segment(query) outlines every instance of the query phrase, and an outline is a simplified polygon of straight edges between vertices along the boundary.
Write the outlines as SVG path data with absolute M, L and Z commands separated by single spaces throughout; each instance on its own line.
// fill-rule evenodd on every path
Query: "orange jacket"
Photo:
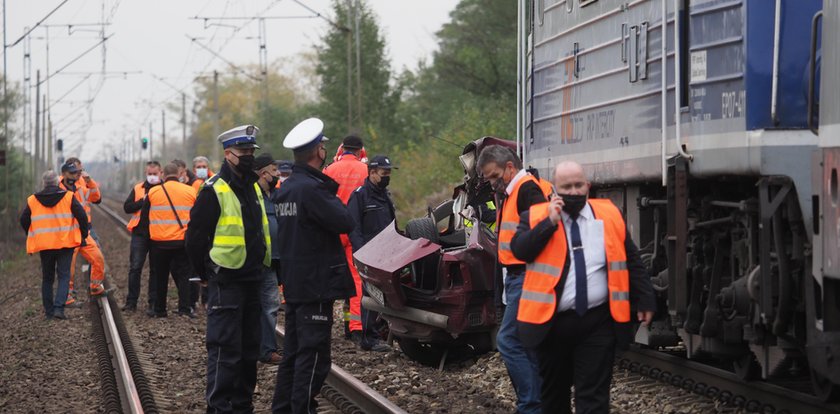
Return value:
M 196 193 L 201 189 L 201 187 L 206 180 L 200 178 L 196 178 L 191 185 L 194 189 L 195 189 Z M 215 174 L 208 168 L 208 175 L 207 179 L 208 179 L 212 178 Z
M 337 195 L 346 206 L 350 197 L 354 191 L 364 184 L 365 179 L 368 177 L 368 169 L 367 165 L 359 160 L 355 155 L 349 154 L 345 154 L 337 161 L 330 165 L 324 170 L 324 174 L 335 180 L 339 185 Z
M 569 253 L 565 231 L 561 224 L 536 259 L 526 265 L 526 272 L 519 304 L 517 319 L 521 324 L 542 325 L 550 321 L 556 311 L 557 301 L 557 287 L 563 278 L 566 258 Z M 630 322 L 630 305 L 629 272 L 627 267 L 625 246 L 626 230 L 625 223 L 618 208 L 608 199 L 588 199 L 594 215 L 604 223 L 604 235 L 608 280 L 608 297 L 611 314 L 615 322 Z M 549 216 L 548 203 L 533 205 L 529 211 L 529 221 L 532 228 Z
M 141 200 L 145 195 L 145 186 L 144 188 L 145 181 L 142 181 L 134 186 L 134 201 L 137 202 Z M 132 216 L 127 225 L 127 228 L 131 233 L 135 227 L 139 224 L 140 220 L 141 213 L 141 209 L 132 214 Z
M 169 180 L 160 185 L 151 188 L 148 193 L 149 215 L 149 232 L 151 241 L 183 241 L 187 226 L 190 220 L 190 211 L 196 199 L 196 192 L 192 187 L 174 180 Z
M 81 244 L 81 233 L 79 229 L 79 224 L 73 216 L 71 208 L 73 199 L 73 193 L 68 191 L 57 204 L 51 207 L 46 207 L 39 202 L 34 195 L 28 196 L 27 203 L 31 213 L 31 222 L 28 232 L 26 245 L 27 251 L 30 254 L 44 250 L 50 250 L 66 248 L 75 248 Z
M 506 266 L 517 265 L 523 265 L 526 263 L 516 258 L 511 251 L 510 244 L 520 220 L 520 216 L 517 207 L 518 197 L 520 188 L 524 183 L 533 181 L 540 187 L 546 197 L 550 194 L 551 190 L 550 184 L 542 180 L 535 178 L 532 174 L 527 174 L 516 183 L 510 194 L 503 204 L 500 219 L 498 241 L 498 259 L 500 263 Z
M 77 200 L 83 207 L 87 215 L 89 223 L 92 223 L 92 217 L 90 203 L 98 203 L 101 199 L 101 195 L 97 183 L 92 179 L 87 181 L 83 178 L 80 177 L 75 184 L 76 191 L 72 191 L 66 187 L 63 180 L 59 182 L 59 187 L 69 192 L 73 192 Z

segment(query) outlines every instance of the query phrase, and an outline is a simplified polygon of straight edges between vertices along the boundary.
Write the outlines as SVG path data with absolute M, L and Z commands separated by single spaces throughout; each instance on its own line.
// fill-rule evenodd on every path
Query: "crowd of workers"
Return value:
M 124 203 L 131 235 L 128 288 L 123 311 L 136 311 L 140 293 L 142 269 L 148 254 L 150 266 L 146 311 L 148 317 L 167 318 L 167 294 L 170 274 L 178 291 L 177 314 L 194 319 L 196 309 L 207 309 L 207 413 L 252 412 L 257 362 L 278 365 L 272 412 L 315 413 L 316 400 L 331 365 L 330 347 L 334 300 L 347 300 L 346 336 L 364 351 L 390 351 L 380 336 L 382 320 L 361 305 L 364 288 L 351 256 L 396 218 L 388 187 L 394 166 L 388 156 L 367 157 L 362 140 L 354 135 L 345 137 L 329 167 L 322 121 L 310 117 L 288 133 L 282 145 L 294 152 L 294 161 L 275 160 L 267 151 L 256 156 L 258 127 L 249 125 L 233 128 L 217 137 L 224 150 L 224 163 L 215 175 L 206 156 L 194 157 L 191 168 L 182 160 L 146 163 L 145 179 L 133 187 Z M 496 220 L 479 220 L 498 232 L 498 265 L 505 308 L 496 340 L 517 396 L 517 413 L 569 413 L 572 385 L 577 413 L 608 412 L 613 353 L 629 343 L 632 304 L 637 320 L 648 325 L 656 308 L 649 279 L 619 210 L 609 200 L 588 198 L 590 185 L 580 164 L 568 161 L 556 165 L 551 183 L 524 169 L 518 155 L 506 147 L 490 145 L 481 152 L 476 168 L 495 191 Z M 74 303 L 73 262 L 79 253 L 91 264 L 90 295 L 103 295 L 104 259 L 91 223 L 90 205 L 101 201 L 98 184 L 84 170 L 79 159 L 71 158 L 61 168 L 61 176 L 50 170 L 42 174 L 43 189 L 29 197 L 20 221 L 27 234 L 27 253 L 39 252 L 42 264 L 42 300 L 47 319 L 65 319 L 64 307 Z M 273 335 L 282 298 L 284 304 L 286 336 L 281 357 Z

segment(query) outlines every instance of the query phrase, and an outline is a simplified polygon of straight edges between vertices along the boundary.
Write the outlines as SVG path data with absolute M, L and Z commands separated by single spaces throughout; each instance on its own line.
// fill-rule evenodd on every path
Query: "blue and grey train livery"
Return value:
M 525 163 L 547 175 L 558 161 L 572 159 L 583 164 L 594 185 L 594 195 L 611 198 L 623 209 L 633 236 L 640 244 L 660 298 L 660 313 L 652 327 L 638 334 L 637 341 L 652 346 L 683 346 L 689 358 L 712 357 L 729 362 L 741 377 L 776 378 L 810 369 L 816 395 L 829 399 L 840 390 L 840 192 L 837 175 L 840 163 L 840 63 L 837 41 L 840 37 L 840 5 L 833 1 L 801 0 L 520 0 L 518 135 Z

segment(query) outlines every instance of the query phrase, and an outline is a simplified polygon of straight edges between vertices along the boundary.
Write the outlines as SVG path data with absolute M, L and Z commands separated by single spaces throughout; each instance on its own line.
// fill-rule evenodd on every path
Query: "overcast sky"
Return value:
M 188 38 L 194 38 L 236 64 L 257 64 L 259 60 L 258 21 L 232 20 L 209 22 L 222 24 L 205 27 L 205 22 L 191 17 L 314 16 L 311 12 L 292 0 L 7 0 L 7 45 L 16 42 L 24 32 L 65 1 L 53 15 L 31 33 L 31 96 L 34 101 L 36 70 L 40 69 L 42 81 L 49 73 L 54 73 L 100 41 L 100 26 L 84 26 L 104 21 L 111 21 L 104 34 L 113 36 L 106 42 L 105 62 L 108 73 L 102 84 L 102 47 L 95 48 L 42 85 L 41 93 L 47 93 L 56 137 L 65 139 L 65 156 L 79 155 L 84 159 L 110 157 L 112 151 L 108 147 L 119 148 L 124 139 L 135 141 L 139 129 L 147 136 L 151 120 L 155 136 L 160 133 L 162 102 L 178 102 L 179 90 L 192 92 L 191 81 L 197 75 L 215 70 L 230 73 L 231 69 L 226 63 Z M 458 0 L 366 0 L 379 17 L 394 69 L 414 68 L 420 58 L 429 58 L 436 47 L 435 32 L 447 21 Z M 329 23 L 319 18 L 266 20 L 268 61 L 290 60 L 312 47 L 328 29 Z M 9 82 L 22 84 L 24 77 L 24 41 L 7 51 Z M 301 0 L 311 9 L 331 17 L 331 0 Z M 167 137 L 180 136 L 179 114 L 167 114 Z M 21 130 L 23 112 L 18 112 L 16 129 Z M 47 67 L 47 34 L 49 34 L 49 71 Z M 67 23 L 78 25 L 68 31 Z M 94 97 L 92 104 L 85 103 Z

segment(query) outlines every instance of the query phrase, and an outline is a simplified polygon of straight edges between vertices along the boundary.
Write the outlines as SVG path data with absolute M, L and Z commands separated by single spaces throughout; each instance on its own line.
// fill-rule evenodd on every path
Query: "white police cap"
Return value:
M 329 139 L 323 135 L 324 122 L 317 118 L 310 118 L 301 122 L 292 129 L 286 136 L 283 142 L 283 147 L 298 151 L 303 151 L 311 148 L 323 141 L 328 141 Z
M 259 132 L 259 128 L 253 125 L 243 125 L 231 129 L 223 133 L 218 136 L 218 141 L 222 144 L 225 149 L 232 147 L 243 148 L 260 148 L 256 142 L 256 136 Z

